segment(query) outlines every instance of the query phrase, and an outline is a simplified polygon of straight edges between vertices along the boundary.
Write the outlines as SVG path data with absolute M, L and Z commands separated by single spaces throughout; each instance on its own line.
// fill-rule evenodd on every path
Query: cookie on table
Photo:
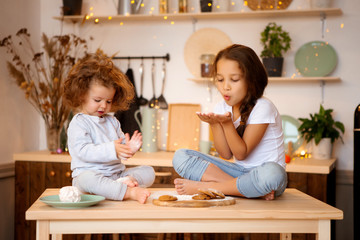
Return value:
M 202 194 L 208 195 L 211 199 L 216 198 L 216 195 L 207 189 L 198 189 L 198 193 L 199 192 Z
M 225 196 L 222 192 L 215 189 L 208 188 L 210 189 L 207 189 L 217 197 L 215 198 L 220 198 L 221 199 L 225 198 Z
M 202 193 L 198 194 L 197 194 L 192 197 L 193 200 L 210 200 L 211 198 L 210 196 Z
M 158 198 L 160 201 L 176 201 L 177 199 L 177 197 L 170 195 L 163 195 Z

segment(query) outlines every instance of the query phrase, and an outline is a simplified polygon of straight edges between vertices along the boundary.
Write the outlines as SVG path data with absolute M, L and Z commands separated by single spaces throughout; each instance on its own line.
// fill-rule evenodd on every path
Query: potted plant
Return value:
M 302 122 L 298 129 L 301 135 L 305 140 L 308 143 L 313 140 L 313 157 L 319 159 L 329 159 L 331 156 L 332 145 L 339 137 L 343 141 L 340 134 L 343 134 L 345 130 L 344 124 L 338 121 L 335 121 L 332 116 L 333 109 L 326 109 L 320 104 L 320 109 L 318 113 L 310 114 L 310 118 L 298 118 Z
M 43 50 L 40 52 L 35 51 L 30 40 L 30 35 L 25 27 L 16 33 L 17 41 L 13 40 L 11 35 L 0 40 L 0 47 L 6 48 L 7 52 L 12 56 L 11 61 L 6 61 L 10 76 L 14 79 L 16 84 L 24 92 L 25 97 L 42 117 L 45 123 L 47 138 L 47 146 L 50 151 L 56 151 L 60 147 L 59 142 L 59 136 L 65 122 L 68 118 L 70 111 L 68 107 L 63 104 L 62 99 L 61 91 L 63 83 L 69 71 L 75 63 L 87 54 L 87 44 L 85 40 L 73 34 L 56 36 L 49 38 L 44 34 L 42 36 Z
M 263 49 L 260 56 L 262 57 L 263 63 L 266 69 L 269 76 L 278 76 L 278 77 L 282 75 L 283 57 L 283 53 L 286 53 L 290 48 L 291 39 L 288 32 L 284 31 L 281 26 L 278 26 L 275 22 L 270 22 L 261 33 L 261 44 L 263 45 Z

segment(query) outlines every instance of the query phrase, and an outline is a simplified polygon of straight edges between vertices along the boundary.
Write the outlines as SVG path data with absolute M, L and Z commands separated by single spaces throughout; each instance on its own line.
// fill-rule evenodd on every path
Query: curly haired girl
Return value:
M 108 199 L 117 200 L 132 199 L 144 204 L 150 193 L 145 187 L 152 186 L 155 176 L 153 168 L 149 166 L 141 166 L 127 169 L 122 161 L 132 157 L 139 149 L 142 143 L 142 134 L 136 131 L 131 138 L 128 133 L 123 134 L 119 121 L 107 113 L 119 110 L 124 110 L 128 108 L 134 97 L 134 88 L 128 79 L 119 69 L 115 67 L 110 59 L 101 55 L 91 54 L 73 67 L 64 83 L 63 92 L 63 99 L 66 104 L 79 112 L 71 120 L 67 131 L 68 137 L 68 148 L 72 158 L 71 167 L 74 186 L 78 187 L 81 191 L 104 196 Z

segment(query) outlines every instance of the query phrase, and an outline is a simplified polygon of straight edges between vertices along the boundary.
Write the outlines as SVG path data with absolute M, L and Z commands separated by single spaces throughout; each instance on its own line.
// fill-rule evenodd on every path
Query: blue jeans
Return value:
M 152 185 L 155 179 L 155 172 L 153 168 L 149 166 L 137 166 L 139 167 L 127 168 L 126 167 L 125 171 L 114 174 L 110 176 L 105 176 L 102 174 L 95 171 L 90 170 L 84 171 L 72 180 L 72 185 L 77 187 L 80 191 L 103 196 L 107 199 L 114 200 L 123 200 L 125 194 L 127 189 L 127 185 L 123 183 L 115 181 L 119 178 L 128 176 L 132 176 L 138 181 L 139 187 L 148 187 Z
M 275 190 L 275 196 L 280 196 L 285 191 L 287 184 L 287 175 L 285 169 L 275 162 L 266 162 L 259 166 L 251 168 L 245 168 L 237 164 L 220 159 L 197 151 L 185 149 L 180 149 L 175 152 L 173 159 L 173 166 L 175 170 L 181 177 L 196 181 L 201 181 L 203 175 L 210 163 L 215 165 L 221 169 L 222 171 L 235 178 L 237 177 L 236 186 L 239 193 L 248 198 L 254 198 L 263 196 Z

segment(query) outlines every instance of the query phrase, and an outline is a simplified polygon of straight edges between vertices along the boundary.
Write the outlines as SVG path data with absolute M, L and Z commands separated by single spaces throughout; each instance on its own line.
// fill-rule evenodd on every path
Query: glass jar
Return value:
M 212 70 L 212 66 L 215 56 L 214 54 L 202 54 L 200 60 L 201 58 L 201 77 L 211 77 Z

